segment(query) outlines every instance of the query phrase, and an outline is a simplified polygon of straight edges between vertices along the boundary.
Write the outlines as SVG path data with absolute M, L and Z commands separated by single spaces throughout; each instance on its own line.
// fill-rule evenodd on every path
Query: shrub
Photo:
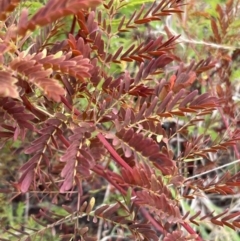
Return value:
M 240 182 L 238 168 L 226 170 L 226 167 L 238 162 L 239 156 L 237 143 L 240 138 L 237 119 L 239 109 L 233 99 L 234 91 L 231 80 L 231 64 L 238 52 L 230 58 L 224 46 L 235 43 L 227 34 L 236 17 L 231 10 L 237 8 L 231 0 L 224 5 L 216 5 L 217 19 L 212 17 L 210 21 L 213 34 L 206 37 L 202 47 L 189 50 L 190 57 L 197 53 L 194 61 L 181 54 L 181 46 L 190 35 L 182 24 L 168 24 L 163 28 L 159 27 L 159 21 L 182 20 L 183 9 L 190 11 L 182 1 L 173 0 L 148 3 L 138 9 L 142 1 L 126 2 L 122 0 L 103 1 L 99 0 L 50 0 L 38 10 L 31 9 L 31 17 L 28 19 L 28 10 L 17 0 L 4 0 L 1 6 L 0 107 L 1 114 L 0 133 L 3 160 L 1 173 L 5 180 L 2 184 L 1 193 L 15 202 L 25 202 L 25 211 L 20 213 L 29 221 L 29 215 L 35 220 L 34 225 L 23 220 L 18 227 L 3 219 L 3 239 L 30 240 L 50 239 L 50 230 L 54 240 L 201 240 L 212 237 L 214 226 L 236 230 L 240 227 L 239 210 L 218 207 L 222 196 L 237 193 Z M 197 16 L 204 17 L 207 24 L 211 16 L 202 11 Z M 172 34 L 174 29 L 180 32 L 182 27 L 182 36 Z M 220 160 L 224 152 L 229 160 Z M 201 60 L 205 53 L 212 56 Z M 192 20 L 185 22 L 191 28 Z M 157 28 L 162 33 L 156 35 Z M 221 119 L 224 124 L 219 126 Z

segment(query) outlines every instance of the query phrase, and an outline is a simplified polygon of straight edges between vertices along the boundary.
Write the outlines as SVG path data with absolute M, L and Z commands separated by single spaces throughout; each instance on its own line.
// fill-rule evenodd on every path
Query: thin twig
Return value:
M 225 167 L 235 164 L 240 162 L 240 159 L 234 161 L 223 165 L 210 170 L 204 172 L 190 177 L 185 180 L 185 181 L 189 181 L 188 180 L 196 178 L 200 176 L 204 175 L 213 171 L 216 171 Z
M 104 221 L 105 220 L 101 219 L 100 220 L 98 227 L 97 236 L 97 240 L 100 240 L 101 239 L 102 229 Z M 106 190 L 104 198 L 102 203 L 106 203 L 106 202 L 109 197 L 111 185 L 109 184 L 108 183 Z

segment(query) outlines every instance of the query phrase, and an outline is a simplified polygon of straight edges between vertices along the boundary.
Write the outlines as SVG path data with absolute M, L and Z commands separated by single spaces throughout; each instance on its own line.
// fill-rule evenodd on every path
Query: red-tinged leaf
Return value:
M 132 156 L 132 152 L 131 148 L 127 147 L 129 146 L 124 146 L 124 144 L 122 147 L 124 154 L 126 158 L 130 158 Z
M 191 199 L 191 200 L 196 198 L 193 196 L 187 195 L 183 195 L 184 198 Z
M 18 113 L 23 113 L 24 111 L 24 107 L 22 106 L 16 106 L 8 109 L 8 107 L 6 103 L 3 107 L 5 108 L 3 109 L 6 109 L 9 113 L 13 114 Z
M 0 138 L 9 138 L 13 137 L 14 134 L 12 132 L 0 131 Z
M 149 51 L 148 54 L 154 56 L 160 56 L 164 54 L 166 54 L 166 52 L 164 51 Z
M 136 122 L 140 120 L 142 117 L 147 107 L 147 103 L 145 101 L 142 106 L 141 107 L 141 108 L 138 112 L 135 117 L 135 120 Z
M 52 126 L 59 127 L 62 123 L 61 118 L 60 120 L 60 116 L 57 116 L 58 119 L 54 118 L 49 119 L 45 122 L 48 124 Z
M 71 159 L 73 160 L 69 159 L 71 160 L 67 162 L 61 172 L 61 177 L 65 177 L 69 175 L 69 173 L 73 173 L 75 166 L 76 159 Z
M 156 112 L 158 113 L 156 114 L 162 114 L 164 112 L 167 105 L 170 101 L 172 99 L 173 93 L 174 92 L 170 91 L 161 103 L 158 108 Z
M 159 50 L 161 49 L 161 51 L 166 51 L 166 49 L 164 49 L 172 44 L 174 44 L 174 41 L 178 39 L 181 35 L 177 35 L 179 36 L 173 36 L 170 38 L 156 49 Z
M 88 170 L 94 166 L 95 165 L 90 165 L 90 163 L 86 158 L 79 156 L 76 157 L 77 161 L 78 159 L 78 164 L 80 165 L 78 165 L 80 169 L 83 168 L 89 169 Z
M 240 182 L 226 182 L 226 185 L 230 186 L 234 186 L 239 187 L 240 186 Z
M 131 120 L 131 112 L 132 112 L 130 108 L 127 108 L 126 111 L 124 121 L 124 125 L 129 125 Z
M 185 90 L 183 89 L 181 89 L 174 97 L 168 104 L 166 110 L 167 111 L 171 111 L 173 108 L 185 93 Z
M 119 203 L 114 204 L 116 205 L 110 206 L 101 213 L 101 215 L 103 218 L 107 218 L 111 217 L 111 215 L 119 209 Z
M 22 121 L 31 120 L 35 118 L 34 115 L 30 114 L 20 113 L 15 113 L 14 115 L 13 113 L 13 118 L 16 119 L 21 119 Z
M 120 216 L 112 216 L 111 219 L 113 222 L 124 224 L 126 220 L 127 215 L 126 217 Z M 130 219 L 128 224 L 131 222 Z
M 214 63 L 212 64 L 211 64 L 207 66 L 203 66 L 197 69 L 196 72 L 198 74 L 203 73 L 201 72 L 205 72 L 215 67 L 217 65 Z
M 213 31 L 214 35 L 215 38 L 217 43 L 221 43 L 221 37 L 219 33 L 218 27 L 215 20 L 214 19 L 213 17 L 211 20 L 211 27 Z
M 148 110 L 145 111 L 145 117 L 147 118 L 148 117 L 153 113 L 156 106 L 159 100 L 160 99 L 156 96 L 155 96 L 151 103 L 150 107 L 146 109 Z
M 28 129 L 32 131 L 34 131 L 34 127 L 31 123 L 27 122 L 24 120 L 25 121 L 18 120 L 18 124 L 20 128 L 24 128 Z
M 150 17 L 148 18 L 141 19 L 139 20 L 135 20 L 134 23 L 137 24 L 142 24 L 150 22 L 156 20 L 154 21 L 159 20 L 161 19 L 158 17 Z
M 146 146 L 141 149 L 142 155 L 145 156 L 151 156 L 157 154 L 155 153 L 159 153 L 159 147 L 156 143 L 155 145 L 153 144 L 150 146 Z
M 135 47 L 135 44 L 134 44 L 130 46 L 127 51 L 124 52 L 124 54 L 122 54 L 121 59 L 125 58 L 126 56 L 130 54 Z
M 193 109 L 189 108 L 179 108 L 180 111 L 190 113 L 197 113 L 197 111 Z
M 139 54 L 139 56 L 150 61 L 151 59 L 152 61 L 152 57 L 147 56 L 149 55 L 143 54 Z M 141 49 L 141 51 L 142 51 L 142 50 Z M 134 53 L 134 52 L 133 51 L 133 53 Z
M 133 177 L 130 173 L 130 172 L 124 169 L 121 169 L 122 179 L 123 179 L 125 183 L 133 183 L 134 181 Z
M 232 223 L 235 227 L 240 228 L 240 222 L 234 221 Z
M 78 173 L 86 178 L 90 176 L 91 174 L 90 170 L 90 166 L 83 165 L 79 165 L 74 169 L 73 170 L 73 174 Z M 76 177 L 75 175 L 74 177 Z
M 45 134 L 43 135 L 31 143 L 31 145 L 37 145 L 41 143 L 47 143 L 50 139 L 51 135 L 47 134 Z
M 140 227 L 136 230 L 139 230 L 137 231 L 143 234 L 146 233 L 144 234 L 149 233 L 155 233 L 155 231 L 151 229 L 152 228 L 147 226 L 145 227 Z
M 235 230 L 235 229 L 234 225 L 231 224 L 227 222 L 222 220 L 223 225 L 227 226 L 232 229 Z
M 176 9 L 169 9 L 167 10 L 161 10 L 165 13 L 182 13 L 183 11 L 184 10 Z
M 128 57 L 123 57 L 125 58 L 121 57 L 121 60 L 128 62 L 132 62 L 133 60 L 132 59 Z
M 152 227 L 148 224 L 146 224 L 142 223 L 144 224 L 139 223 L 137 224 L 132 224 L 128 226 L 132 229 L 145 228 L 150 228 Z
M 1 102 L 1 105 L 3 105 L 3 107 L 5 110 L 12 109 L 16 104 L 16 102 L 12 101 L 8 101 L 8 99 L 7 98 L 3 98 Z M 23 108 L 22 110 L 24 110 Z
M 233 213 L 228 215 L 221 219 L 222 221 L 226 221 L 232 219 L 236 217 L 239 217 L 240 215 L 240 211 Z
M 179 106 L 179 109 L 183 110 L 182 109 L 183 107 L 187 107 L 185 106 L 194 99 L 198 94 L 198 90 L 195 90 L 193 91 L 185 97 Z
M 137 11 L 135 10 L 129 19 L 129 20 L 126 25 L 129 28 L 131 21 L 133 20 L 136 15 L 136 13 Z M 141 8 L 140 11 L 142 11 Z M 142 8 L 142 7 L 141 7 Z
M 134 135 L 133 137 L 134 133 L 133 129 L 131 129 L 127 130 L 126 133 L 125 131 L 123 136 L 120 135 L 120 137 L 123 141 L 128 143 L 130 139 L 134 137 Z M 119 135 L 117 134 L 116 134 L 117 136 Z
M 158 75 L 164 73 L 164 71 L 162 70 L 158 70 L 160 71 L 155 71 L 152 73 L 150 74 L 153 75 Z
M 221 217 L 225 215 L 229 210 L 228 209 L 223 212 L 215 216 L 213 219 L 216 219 Z
M 138 86 L 137 86 L 130 90 L 129 93 L 131 95 L 146 97 L 153 94 L 154 90 L 146 86 L 140 85 Z
M 112 60 L 113 63 L 121 64 L 121 61 L 116 60 Z
M 229 142 L 225 142 L 220 145 L 224 146 L 231 146 L 236 145 L 236 141 L 227 141 Z
M 26 193 L 28 190 L 32 182 L 34 175 L 34 169 L 32 168 L 27 168 L 29 169 L 24 172 L 19 180 L 20 188 L 21 192 Z
M 73 172 L 69 172 L 66 176 L 62 185 L 60 189 L 60 193 L 63 193 L 70 190 L 72 188 L 74 179 L 73 174 Z
M 182 241 L 186 240 L 185 236 L 182 230 L 178 230 L 180 231 L 173 231 L 172 233 L 168 233 L 164 238 L 163 241 L 174 241 L 172 240 Z
M 121 46 L 114 55 L 113 54 L 112 60 L 116 60 L 122 51 L 123 50 L 123 46 Z
M 107 4 L 103 4 L 103 5 L 106 9 L 110 9 L 109 8 Z
M 191 105 L 191 104 L 188 106 L 192 109 L 197 111 L 205 109 L 207 107 L 204 107 L 200 105 Z
M 123 16 L 118 26 L 118 31 L 120 32 L 125 20 L 125 16 Z
M 195 214 L 192 216 L 191 216 L 190 220 L 192 223 L 194 219 L 198 217 L 201 213 L 201 211 L 197 211 L 199 212 L 195 212 L 197 213 Z
M 164 68 L 165 66 L 173 61 L 173 58 L 165 54 L 160 56 L 156 59 L 156 64 L 155 68 Z
M 193 105 L 198 105 L 202 103 L 204 103 L 204 101 L 206 101 L 209 97 L 209 93 L 205 93 L 200 95 L 198 97 L 192 101 L 190 105 L 195 106 Z
M 172 13 L 164 12 L 158 12 L 160 13 L 155 13 L 154 16 L 162 17 L 166 16 L 170 16 L 171 14 Z
M 199 226 L 199 223 L 197 221 L 193 220 L 191 220 L 191 222 L 198 226 Z
M 109 208 L 109 205 L 105 205 L 101 207 L 96 209 L 97 210 L 93 213 L 97 216 L 102 216 L 102 213 Z
M 79 152 L 83 155 L 84 159 L 85 157 L 87 161 L 92 164 L 95 163 L 94 159 L 90 153 L 90 152 L 87 151 L 83 149 L 80 149 Z
M 40 151 L 40 152 L 46 147 L 46 143 L 42 143 L 44 142 L 36 144 L 30 146 L 24 150 L 25 155 L 26 154 L 30 154 L 35 153 Z
M 132 55 L 128 57 L 139 62 L 144 62 L 144 59 L 138 56 L 134 56 Z
M 132 175 L 133 175 L 134 181 L 137 186 L 143 186 L 144 184 L 140 174 L 138 170 L 138 169 L 135 168 Z
M 161 113 L 157 115 L 161 116 L 159 117 L 171 118 L 174 116 L 170 113 Z
M 2 124 L 1 127 L 12 132 L 14 132 L 15 128 L 12 126 L 4 124 Z
M 181 116 L 185 116 L 184 112 L 183 111 L 179 111 L 175 110 L 177 111 L 170 111 L 169 113 L 172 115 Z
M 218 151 L 217 147 L 216 149 L 211 148 L 211 149 L 204 150 L 200 151 L 204 153 L 212 152 L 213 152 L 213 153 Z
M 9 73 L 4 71 L 0 71 L 0 97 L 4 97 L 19 98 L 19 95 L 17 87 L 15 84 L 16 82 L 17 84 L 17 79 L 12 77 L 13 76 Z
M 222 144 L 220 144 L 216 146 L 213 146 L 210 148 L 209 149 L 217 150 L 215 151 L 222 150 L 227 151 L 228 150 L 225 146 L 224 148 L 224 143 Z
M 122 29 L 120 30 L 118 31 L 120 32 L 124 32 L 122 33 L 129 32 L 131 31 L 126 29 Z M 137 28 L 133 26 L 129 26 L 131 27 L 127 27 L 130 28 Z
M 21 131 L 20 127 L 18 125 L 15 129 L 13 138 L 15 142 L 17 140 L 19 135 L 20 135 Z
M 148 239 L 150 240 L 157 241 L 159 240 L 159 238 L 154 231 L 150 229 L 151 230 L 147 229 L 148 230 L 142 229 L 138 229 L 137 231 L 139 232 Z
M 27 162 L 23 165 L 22 166 L 20 169 L 21 172 L 23 172 L 27 170 L 32 166 L 37 163 L 40 159 L 42 154 L 40 153 L 38 153 L 36 154 L 27 161 L 29 162 Z

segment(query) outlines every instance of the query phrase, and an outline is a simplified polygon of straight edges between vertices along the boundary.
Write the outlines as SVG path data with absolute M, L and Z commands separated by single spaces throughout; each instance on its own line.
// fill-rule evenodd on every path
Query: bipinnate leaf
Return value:
M 181 214 L 178 206 L 177 206 L 175 201 L 167 197 L 164 193 L 158 194 L 144 190 L 140 191 L 137 191 L 136 194 L 137 198 L 133 202 L 138 205 L 145 206 L 153 213 L 154 213 L 158 216 L 160 220 L 164 220 L 170 223 L 181 223 L 183 222 Z
M 34 84 L 38 87 L 43 90 L 48 97 L 58 102 L 60 101 L 60 95 L 64 95 L 65 91 L 58 81 L 50 76 L 54 70 L 48 69 L 45 70 L 43 65 L 39 63 L 35 60 L 36 55 L 25 55 L 28 54 L 24 52 L 20 52 L 22 53 L 10 63 L 10 67 L 14 70 L 23 75 L 27 78 L 28 81 Z
M 1 70 L 0 73 L 0 97 L 4 97 L 19 98 L 19 94 L 16 86 L 15 83 L 17 83 L 17 79 L 11 76 L 11 74 L 9 72 Z
M 95 162 L 94 158 L 93 158 L 89 149 L 84 145 L 84 141 L 85 141 L 84 137 L 86 130 L 85 128 L 80 127 L 75 129 L 74 130 L 74 134 L 69 137 L 69 138 L 72 142 L 68 148 L 67 149 L 65 153 L 61 158 L 61 161 L 66 163 L 64 167 L 61 172 L 61 177 L 65 178 L 64 179 L 63 183 L 60 189 L 60 192 L 64 192 L 70 189 L 71 189 L 74 184 L 74 179 L 77 174 L 82 176 L 82 177 L 86 178 L 90 176 L 90 169 L 94 166 Z
M 101 0 L 49 0 L 45 6 L 38 10 L 38 12 L 34 14 L 30 20 L 28 20 L 28 11 L 25 9 L 20 16 L 20 19 L 18 25 L 18 34 L 23 36 L 24 35 L 25 35 L 28 30 L 34 31 L 37 26 L 44 26 L 57 20 L 61 18 L 72 14 L 76 14 L 83 8 L 93 7 L 101 3 Z
M 161 171 L 163 175 L 171 175 L 175 173 L 176 169 L 176 165 L 173 160 L 172 160 L 167 156 L 164 154 L 160 152 L 160 149 L 158 145 L 153 139 L 145 137 L 143 134 L 139 133 L 135 133 L 135 132 L 132 128 L 128 129 L 129 130 L 123 128 L 118 132 L 116 133 L 116 137 L 121 140 L 122 146 L 122 147 L 125 151 L 125 155 L 129 156 L 128 152 L 130 151 L 137 154 L 147 158 L 151 161 L 152 161 L 155 166 Z
M 30 165 L 29 166 L 24 172 L 21 176 L 19 180 L 18 179 L 18 183 L 20 187 L 21 192 L 26 193 L 28 190 L 33 180 L 34 174 L 35 163 L 34 163 Z
M 21 102 L 13 100 L 14 99 L 8 98 L 0 98 L 0 115 L 3 119 L 1 125 L 3 128 L 12 131 L 13 135 L 13 139 L 16 140 L 20 134 L 20 136 L 24 137 L 25 133 L 25 129 L 28 129 L 33 131 L 34 129 L 33 125 L 31 121 L 34 119 L 34 115 L 27 113 L 24 107 Z M 9 117 L 13 121 L 9 127 L 9 125 L 5 125 L 4 122 L 6 119 L 6 124 Z
M 42 64 L 44 69 L 49 69 L 52 71 L 57 71 L 62 73 L 63 74 L 67 74 L 71 76 L 76 77 L 80 82 L 84 82 L 84 79 L 87 78 L 91 77 L 90 73 L 89 73 L 92 67 L 92 63 L 91 65 L 89 58 L 85 58 L 81 55 L 72 58 L 71 56 L 71 52 L 66 55 L 65 55 L 61 52 L 59 52 L 54 55 L 50 55 L 46 56 L 46 52 L 44 51 L 40 53 L 39 53 L 32 58 L 37 61 L 38 61 L 38 63 Z
M 55 143 L 54 136 L 58 134 L 60 129 L 64 126 L 65 116 L 61 114 L 56 114 L 56 117 L 53 117 L 49 119 L 45 122 L 45 127 L 44 125 L 42 129 L 38 130 L 38 133 L 41 134 L 39 138 L 36 139 L 28 146 L 24 149 L 25 154 L 34 154 L 25 164 L 24 163 L 20 169 L 22 173 L 21 177 L 18 182 L 20 186 L 22 192 L 26 192 L 30 186 L 33 176 L 33 174 L 41 176 L 40 175 L 41 171 L 41 167 L 39 170 L 40 165 L 45 162 L 45 167 L 49 165 L 48 153 L 47 151 L 52 142 Z
M 43 90 L 48 97 L 58 102 L 60 101 L 61 95 L 65 95 L 65 90 L 60 84 L 58 80 L 54 78 L 54 74 L 57 70 L 63 74 L 68 74 L 75 77 L 80 81 L 83 82 L 85 77 L 86 78 L 91 76 L 89 72 L 92 66 L 89 62 L 89 59 L 85 59 L 81 56 L 74 57 L 70 60 L 71 54 L 63 55 L 61 51 L 54 55 L 50 55 L 46 56 L 46 50 L 37 54 L 30 55 L 25 52 L 21 52 L 19 56 L 13 60 L 10 64 L 11 68 L 19 73 L 19 74 L 24 75 L 27 80 Z M 15 94 L 12 87 L 12 95 Z

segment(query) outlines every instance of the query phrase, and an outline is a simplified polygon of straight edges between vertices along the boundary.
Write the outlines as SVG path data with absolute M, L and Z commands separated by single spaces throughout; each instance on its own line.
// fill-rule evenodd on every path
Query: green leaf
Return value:
M 132 189 L 131 186 L 130 188 L 129 186 L 126 197 L 125 196 L 125 200 L 128 207 L 129 206 L 131 205 Z

